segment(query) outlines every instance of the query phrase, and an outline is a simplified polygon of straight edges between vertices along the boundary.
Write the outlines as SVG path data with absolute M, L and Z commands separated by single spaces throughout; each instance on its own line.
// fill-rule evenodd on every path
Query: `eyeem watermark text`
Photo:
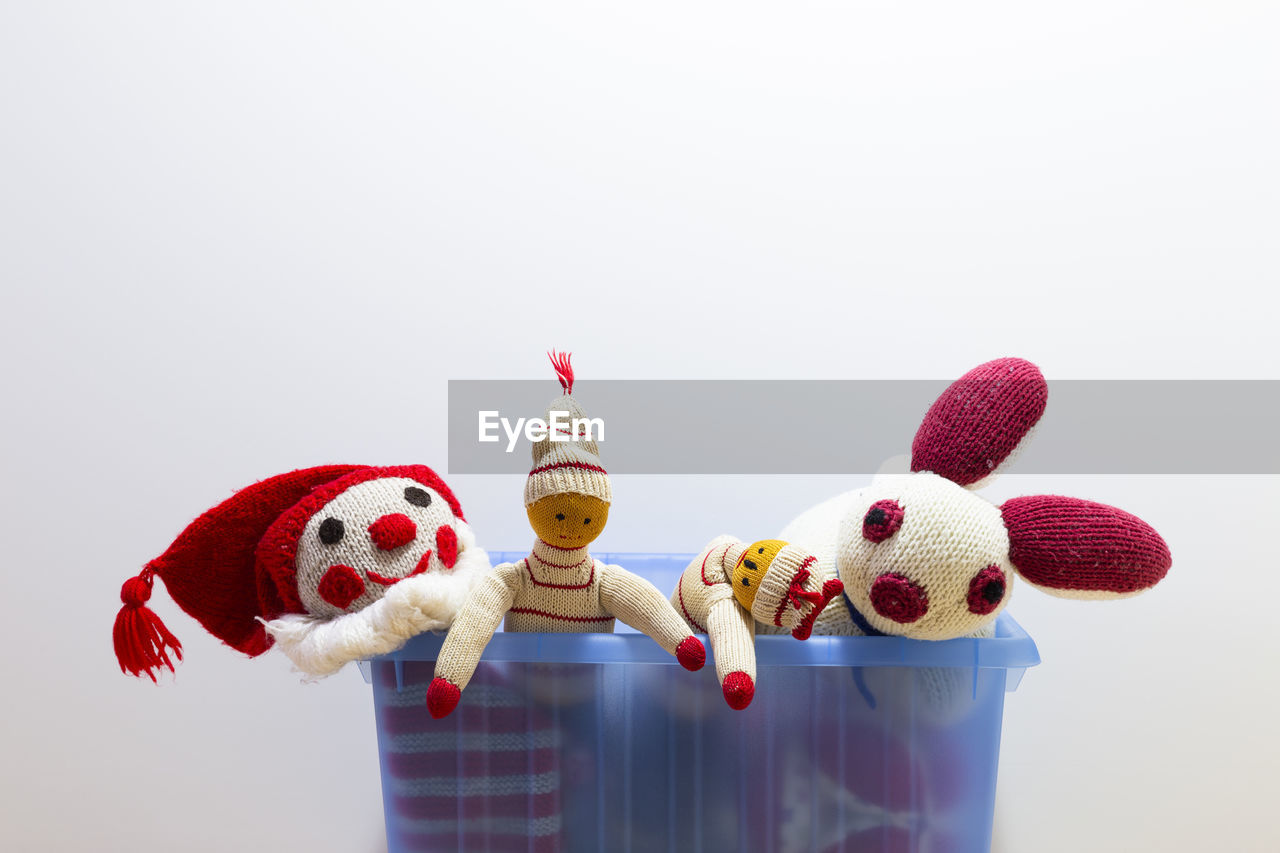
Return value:
M 549 421 L 538 418 L 517 418 L 513 426 L 509 418 L 501 417 L 498 410 L 480 410 L 478 414 L 478 442 L 492 443 L 501 441 L 500 428 L 507 438 L 506 453 L 512 453 L 522 432 L 528 441 L 534 442 L 549 438 L 552 442 L 587 441 L 604 441 L 604 422 L 602 418 L 569 418 L 569 411 L 551 411 Z

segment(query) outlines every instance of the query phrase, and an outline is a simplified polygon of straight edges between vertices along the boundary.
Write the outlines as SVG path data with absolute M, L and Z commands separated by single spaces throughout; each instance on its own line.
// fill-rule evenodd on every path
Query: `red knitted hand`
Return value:
M 691 635 L 679 643 L 676 652 L 677 659 L 684 668 L 690 671 L 697 671 L 704 666 L 706 659 L 706 652 L 702 643 L 695 636 Z
M 457 705 L 460 699 L 461 691 L 456 685 L 441 677 L 435 677 L 429 686 L 426 697 L 426 702 L 429 713 L 435 719 L 440 719 L 451 713 Z
M 750 704 L 754 696 L 755 688 L 753 680 L 745 671 L 734 671 L 727 675 L 722 686 L 724 696 L 728 705 L 735 710 L 743 710 Z

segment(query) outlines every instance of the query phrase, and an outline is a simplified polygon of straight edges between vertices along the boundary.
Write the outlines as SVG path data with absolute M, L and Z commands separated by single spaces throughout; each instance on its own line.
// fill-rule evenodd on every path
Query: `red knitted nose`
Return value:
M 368 529 L 370 535 L 373 541 L 380 549 L 391 550 L 410 543 L 416 538 L 417 530 L 415 523 L 406 515 L 398 513 L 383 516 L 371 524 Z
M 928 610 L 927 596 L 922 588 L 901 574 L 892 573 L 880 575 L 873 583 L 870 592 L 871 603 L 878 614 L 893 621 L 904 624 L 915 622 L 923 616 Z

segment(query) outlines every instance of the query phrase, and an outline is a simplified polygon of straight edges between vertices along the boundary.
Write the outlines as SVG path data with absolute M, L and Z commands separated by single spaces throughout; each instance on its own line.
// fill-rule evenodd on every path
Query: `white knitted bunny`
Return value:
M 842 580 L 845 595 L 817 618 L 813 633 L 891 635 L 934 640 L 989 634 L 998 613 L 1008 603 L 1014 573 L 1049 594 L 1065 598 L 1098 599 L 1132 596 L 1156 584 L 1168 571 L 1172 557 L 1163 539 L 1144 521 L 1120 509 L 1082 499 L 1054 496 L 1019 497 L 996 506 L 972 492 L 1006 463 L 1044 412 L 1048 389 L 1041 372 L 1030 362 L 1008 357 L 979 366 L 951 385 L 930 408 L 912 443 L 911 474 L 878 478 L 868 487 L 841 495 L 804 512 L 779 537 L 815 555 L 818 578 Z

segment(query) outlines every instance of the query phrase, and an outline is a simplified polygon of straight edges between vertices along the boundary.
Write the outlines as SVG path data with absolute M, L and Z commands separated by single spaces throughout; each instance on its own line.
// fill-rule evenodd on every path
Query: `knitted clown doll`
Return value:
M 417 633 L 446 628 L 472 586 L 489 568 L 488 556 L 476 543 L 453 492 L 431 469 L 420 465 L 385 467 L 333 465 L 291 471 L 248 486 L 194 520 L 162 555 L 148 563 L 141 574 L 125 582 L 121 595 L 124 604 L 114 624 L 114 646 L 122 671 L 155 679 L 155 671 L 181 659 L 181 645 L 146 604 L 158 576 L 178 605 L 228 646 L 255 657 L 275 644 L 308 676 L 321 677 L 335 672 L 347 662 L 392 652 Z
M 477 585 L 462 607 L 438 656 L 434 679 L 427 693 L 428 710 L 436 719 L 451 713 L 473 673 L 483 651 L 504 616 L 507 632 L 612 632 L 617 618 L 649 635 L 688 670 L 699 670 L 705 662 L 705 649 L 664 596 L 650 582 L 618 566 L 605 564 L 591 557 L 587 547 L 605 528 L 612 499 L 610 480 L 600 462 L 598 446 L 583 426 L 575 435 L 568 430 L 532 443 L 533 465 L 525 485 L 524 505 L 536 538 L 531 554 L 518 562 L 498 565 Z M 572 395 L 574 377 L 568 354 L 551 354 L 564 394 L 548 406 L 546 420 L 574 423 L 586 417 Z
M 911 474 L 878 478 L 869 487 L 838 496 L 802 514 L 783 531 L 781 538 L 814 550 L 819 576 L 843 580 L 845 596 L 816 619 L 816 633 L 890 635 L 934 640 L 991 634 L 995 618 L 1008 602 L 1015 574 L 1050 595 L 1080 599 L 1124 598 L 1147 590 L 1165 576 L 1172 561 L 1167 545 L 1150 525 L 1123 510 L 1083 499 L 1045 495 L 1014 498 L 997 507 L 973 493 L 1010 459 L 1044 412 L 1049 389 L 1039 370 L 1027 360 L 1004 358 L 979 366 L 951 385 L 930 408 L 912 443 Z
M 694 630 L 708 634 L 715 655 L 717 676 L 727 703 L 738 711 L 747 707 L 754 696 L 756 672 L 753 634 L 757 623 L 790 632 L 796 639 L 805 640 L 811 635 L 815 621 L 833 598 L 841 594 L 844 584 L 837 578 L 822 579 L 816 572 L 817 558 L 801 548 L 776 539 L 746 544 L 728 535 L 717 538 L 693 560 L 682 575 L 670 599 Z

